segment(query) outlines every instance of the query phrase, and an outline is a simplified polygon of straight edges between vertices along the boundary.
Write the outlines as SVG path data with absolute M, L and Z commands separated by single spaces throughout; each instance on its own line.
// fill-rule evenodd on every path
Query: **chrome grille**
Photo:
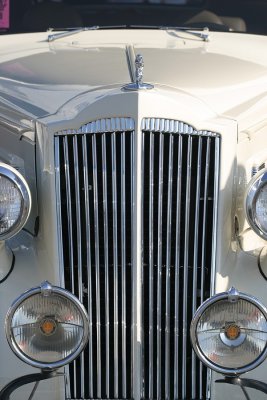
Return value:
M 207 389 L 207 371 L 196 359 L 190 345 L 189 328 L 192 317 L 198 306 L 210 295 L 212 274 L 214 267 L 216 220 L 219 156 L 219 136 L 211 132 L 195 130 L 183 122 L 155 119 L 145 119 L 142 124 L 144 169 L 143 174 L 143 294 L 143 363 L 144 379 L 143 398 L 180 399 L 195 399 L 208 398 Z
M 89 344 L 83 354 L 69 367 L 69 379 L 66 396 L 73 399 L 114 398 L 153 398 L 196 399 L 207 398 L 207 372 L 196 359 L 190 347 L 188 328 L 193 314 L 198 305 L 210 295 L 214 269 L 217 194 L 219 162 L 219 136 L 211 132 L 196 131 L 191 127 L 178 121 L 159 119 L 143 119 L 141 133 L 135 133 L 133 120 L 129 118 L 113 118 L 94 122 L 84 125 L 78 131 L 59 131 L 55 137 L 55 159 L 59 238 L 62 244 L 61 261 L 64 265 L 65 287 L 78 297 L 88 310 L 90 334 Z

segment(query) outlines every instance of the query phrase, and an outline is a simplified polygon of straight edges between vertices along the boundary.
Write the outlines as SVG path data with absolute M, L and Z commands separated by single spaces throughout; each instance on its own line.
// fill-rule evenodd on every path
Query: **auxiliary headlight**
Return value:
M 226 375 L 239 375 L 253 369 L 263 362 L 267 355 L 267 309 L 255 298 L 249 295 L 239 292 L 233 288 L 228 292 L 221 293 L 212 297 L 203 303 L 196 312 L 191 324 L 191 339 L 194 350 L 202 362 L 211 369 Z
M 267 168 L 257 173 L 250 182 L 247 191 L 245 198 L 245 207 L 247 219 L 250 225 L 255 232 L 260 236 L 267 240 Z
M 21 230 L 27 221 L 31 207 L 31 197 L 29 188 L 23 176 L 15 169 L 3 163 L 0 163 L 0 240 L 5 240 L 13 236 Z
M 74 295 L 59 287 L 51 286 L 48 282 L 44 282 L 40 287 L 30 289 L 18 298 L 12 305 L 7 313 L 5 325 L 7 339 L 11 348 L 18 357 L 25 362 L 35 367 L 43 369 L 54 369 L 62 366 L 70 362 L 76 358 L 83 349 L 88 339 L 88 319 L 87 314 L 83 306 Z

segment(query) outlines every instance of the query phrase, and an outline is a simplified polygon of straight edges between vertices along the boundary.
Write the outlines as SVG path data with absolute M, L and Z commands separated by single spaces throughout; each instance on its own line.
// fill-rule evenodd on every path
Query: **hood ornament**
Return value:
M 150 84 L 146 83 L 143 82 L 143 75 L 144 63 L 142 55 L 138 54 L 135 59 L 135 82 L 133 83 L 128 84 L 123 87 L 124 90 L 136 91 L 139 90 L 149 90 L 154 88 L 154 86 Z

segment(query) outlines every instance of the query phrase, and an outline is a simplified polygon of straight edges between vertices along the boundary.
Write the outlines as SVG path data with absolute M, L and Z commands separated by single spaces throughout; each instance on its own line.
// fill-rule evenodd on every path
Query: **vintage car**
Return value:
M 267 171 L 267 31 L 267 0 L 261 0 L 190 0 L 119 0 L 67 0 L 59 2 L 3 1 L 0 51 L 0 399 L 52 399 L 167 399 L 184 400 L 265 399 L 267 392 Z

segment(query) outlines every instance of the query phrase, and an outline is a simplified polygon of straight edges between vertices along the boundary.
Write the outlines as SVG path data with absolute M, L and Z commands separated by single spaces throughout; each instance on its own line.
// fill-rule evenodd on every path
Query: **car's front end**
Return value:
M 216 382 L 224 373 L 235 376 L 248 370 L 247 379 L 266 382 L 266 318 L 264 306 L 267 302 L 266 287 L 265 184 L 248 185 L 264 174 L 267 157 L 265 111 L 266 107 L 267 59 L 264 50 L 267 43 L 265 38 L 240 34 L 211 32 L 208 38 L 171 28 L 163 30 L 87 30 L 49 40 L 47 33 L 18 36 L 20 44 L 14 50 L 17 37 L 3 37 L 1 54 L 0 159 L 2 165 L 23 177 L 30 193 L 31 209 L 28 219 L 22 230 L 5 225 L 10 215 L 5 212 L 15 197 L 6 198 L 3 171 L 0 203 L 3 216 L 1 243 L 0 326 L 1 347 L 0 382 L 3 387 L 14 379 L 34 372 L 33 366 L 50 371 L 68 362 L 62 374 L 41 382 L 34 395 L 39 399 L 115 399 L 207 399 L 244 398 L 239 386 Z M 51 314 L 39 299 L 15 318 L 21 299 L 8 311 L 12 303 L 31 287 L 40 294 L 45 281 L 74 295 L 89 315 L 82 321 L 88 330 L 88 344 L 76 360 L 62 356 L 65 361 L 55 365 L 55 339 L 63 323 L 51 304 Z M 198 331 L 199 320 L 194 319 L 192 334 L 196 342 L 191 344 L 190 325 L 199 306 L 214 295 L 227 292 L 232 286 L 250 305 L 245 313 L 244 306 L 212 311 L 208 317 L 217 321 L 214 333 L 222 341 L 219 350 L 214 347 L 206 354 L 201 348 L 201 335 L 205 335 L 207 320 Z M 32 391 L 32 386 L 21 386 L 13 398 L 21 399 Z M 264 398 L 264 393 L 246 388 L 254 399 Z M 246 198 L 254 195 L 251 206 L 246 206 Z M 62 346 L 71 346 L 67 338 L 63 335 Z M 195 354 L 193 347 L 200 353 L 203 364 Z M 84 344 L 82 338 L 77 348 L 81 351 Z M 74 312 L 70 312 L 67 320 L 69 325 Z M 247 344 L 245 357 L 239 355 Z M 204 365 L 216 368 L 214 373 Z

